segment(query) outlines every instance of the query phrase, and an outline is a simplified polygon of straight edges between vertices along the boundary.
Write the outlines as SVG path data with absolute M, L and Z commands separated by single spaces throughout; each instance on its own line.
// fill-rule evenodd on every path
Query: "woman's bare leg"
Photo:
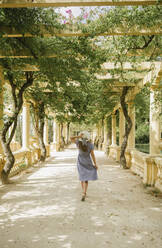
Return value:
M 82 180 L 81 183 L 82 190 L 84 193 L 84 182 Z
M 87 193 L 88 185 L 88 181 L 85 181 L 84 184 L 84 193 L 86 194 Z
M 82 181 L 81 184 L 83 191 L 82 201 L 86 200 L 85 199 L 88 187 L 88 181 Z
M 88 181 L 81 181 L 81 186 L 84 194 L 88 193 L 87 192 L 88 186 Z

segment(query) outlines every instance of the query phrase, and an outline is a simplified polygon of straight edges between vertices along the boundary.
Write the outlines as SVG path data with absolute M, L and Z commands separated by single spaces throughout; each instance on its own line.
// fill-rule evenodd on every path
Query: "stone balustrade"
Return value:
M 109 146 L 109 156 L 115 160 L 117 161 L 117 152 L 118 146 L 116 145 L 113 145 Z
M 157 167 L 157 177 L 155 183 L 155 187 L 158 188 L 162 193 L 162 156 L 160 157 L 156 157 L 154 160 Z
M 155 187 L 162 192 L 162 155 L 151 155 L 143 153 L 135 149 L 127 149 L 125 153 L 127 164 L 131 171 L 142 178 L 143 183 L 148 186 L 152 186 Z M 120 151 L 120 147 L 118 146 L 109 146 L 109 156 L 115 160 L 118 161 L 120 160 L 120 155 L 119 157 Z
M 0 175 L 1 173 L 1 172 L 3 169 L 5 162 L 4 156 L 1 154 L 0 155 Z
M 14 152 L 13 153 L 15 158 L 15 162 L 13 167 L 10 172 L 10 177 L 15 175 L 22 171 L 23 170 L 38 162 L 38 161 L 40 157 L 40 149 L 36 148 L 35 149 L 27 150 L 21 149 Z M 5 162 L 5 157 L 2 155 L 0 155 L 0 174 L 4 166 Z
M 40 148 L 35 145 L 36 144 L 31 144 L 30 147 L 30 149 L 23 149 L 23 148 L 18 150 L 14 152 L 13 152 L 15 159 L 15 163 L 13 167 L 10 172 L 10 177 L 11 177 L 17 174 L 23 170 L 35 164 L 39 161 L 40 157 Z M 5 158 L 1 153 L 0 156 L 0 174 L 4 166 L 5 162 Z M 49 156 L 50 151 L 50 147 L 49 145 L 46 147 L 47 151 L 47 156 Z
M 13 153 L 14 152 L 18 150 L 21 149 L 21 144 L 20 146 L 19 142 L 12 142 L 10 146 Z
M 31 158 L 32 155 L 31 151 L 19 150 L 15 152 L 13 152 L 15 159 L 15 163 L 13 167 L 10 172 L 10 177 L 15 175 L 18 174 L 18 173 L 32 165 Z
M 135 149 L 133 149 L 126 152 L 129 154 L 130 158 L 129 163 L 130 161 L 130 167 L 131 171 L 132 171 L 136 174 L 140 176 L 142 178 L 144 178 L 145 167 L 147 167 L 146 158 L 147 160 L 148 155 L 137 150 Z

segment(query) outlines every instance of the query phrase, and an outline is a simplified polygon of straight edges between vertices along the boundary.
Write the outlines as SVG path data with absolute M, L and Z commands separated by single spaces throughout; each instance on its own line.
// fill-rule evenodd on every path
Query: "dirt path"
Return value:
M 85 202 L 81 202 L 81 191 L 76 168 L 76 161 L 77 151 L 74 149 L 69 149 L 62 152 L 58 152 L 43 165 L 30 169 L 30 173 L 26 173 L 14 179 L 15 183 L 7 186 L 0 186 L 0 247 L 3 248 L 119 248 L 158 248 L 162 247 L 162 199 L 153 196 L 147 193 L 147 190 L 143 188 L 142 183 L 140 178 L 132 174 L 130 171 L 121 169 L 118 164 L 106 158 L 103 152 L 95 151 L 99 167 L 99 180 L 94 182 L 89 183 L 88 197 Z

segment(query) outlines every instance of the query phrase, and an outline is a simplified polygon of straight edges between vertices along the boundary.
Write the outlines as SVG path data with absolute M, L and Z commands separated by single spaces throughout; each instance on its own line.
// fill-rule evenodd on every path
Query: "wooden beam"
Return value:
M 80 0 L 55 0 L 30 0 L 1 0 L 0 3 L 0 8 L 13 8 L 32 7 L 59 7 L 86 6 L 126 6 L 145 5 L 143 6 L 151 5 L 155 5 L 159 4 L 160 5 L 162 4 L 161 1 L 155 0 L 106 0 Z
M 109 84 L 111 88 L 112 87 L 122 87 L 126 86 L 133 87 L 137 86 L 138 82 L 136 83 L 126 82 L 128 83 L 124 82 L 115 81 L 115 82 Z
M 134 65 L 129 62 L 125 62 L 123 65 L 123 69 L 126 70 L 132 71 L 137 70 L 136 72 L 146 70 L 146 71 L 149 70 L 154 67 L 161 66 L 161 62 L 144 62 L 137 64 L 139 65 Z M 111 79 L 111 75 L 106 71 L 108 70 L 121 69 L 120 64 L 115 65 L 115 63 L 111 62 L 107 62 L 103 64 L 102 67 L 105 71 L 107 75 L 100 75 L 100 78 L 98 79 Z M 0 59 L 7 58 L 33 58 L 33 56 L 29 55 L 19 54 L 21 55 L 6 55 L 1 53 L 1 50 L 0 53 Z M 48 58 L 53 58 L 58 57 L 57 53 L 52 55 L 48 56 L 43 56 L 41 57 Z M 65 57 L 66 55 L 62 56 L 60 54 L 59 57 Z M 162 76 L 159 73 L 160 77 Z
M 157 76 L 155 82 L 156 85 L 159 86 L 160 82 L 162 79 L 162 62 L 159 70 L 157 74 Z
M 136 70 L 135 74 L 138 74 L 138 79 L 142 79 L 145 75 L 147 72 L 148 74 L 148 69 L 149 69 L 156 66 L 160 66 L 160 62 L 144 62 L 140 64 L 136 68 L 137 72 Z M 23 71 L 39 71 L 39 68 L 37 66 L 28 64 L 24 66 L 26 67 L 14 67 L 14 70 L 19 70 L 21 69 Z M 98 79 L 105 80 L 116 81 L 120 78 L 112 78 L 112 75 L 109 73 L 104 74 L 106 75 L 101 75 L 95 74 L 95 75 Z M 132 67 L 132 66 L 129 62 L 125 62 L 127 63 L 124 63 L 124 70 L 128 70 L 131 71 Z M 114 63 L 106 63 L 109 64 L 109 67 L 112 71 L 115 67 L 114 66 Z M 160 73 L 157 75 L 161 75 Z M 142 77 L 140 76 L 142 73 Z
M 125 62 L 123 65 L 123 69 L 126 70 L 136 70 L 134 69 L 141 70 L 148 70 L 152 68 L 161 66 L 161 62 L 157 62 L 159 61 L 155 62 L 145 62 L 139 63 L 137 64 L 139 65 L 128 62 Z M 115 65 L 116 64 L 111 62 L 107 62 L 102 65 L 103 70 L 104 69 L 111 70 L 116 69 L 120 69 L 121 67 L 120 63 L 119 63 Z
M 3 55 L 0 51 L 0 56 L 1 60 L 3 58 L 33 58 L 33 56 L 28 53 L 27 52 L 25 56 L 24 52 L 23 54 L 20 53 L 19 55 L 15 54 L 16 55 L 12 54 L 4 54 L 3 52 Z M 51 55 L 47 55 L 41 56 L 39 57 L 49 58 L 62 57 L 66 57 L 71 55 L 65 55 L 53 54 Z M 143 55 L 145 55 L 141 53 L 141 57 Z M 136 56 L 135 54 L 134 56 Z
M 155 68 L 154 66 L 152 69 L 152 71 L 151 71 L 144 77 L 143 81 L 143 85 L 147 84 L 148 83 L 153 83 L 152 85 L 156 86 L 154 85 L 158 86 L 162 77 L 162 62 L 156 62 Z
M 79 31 L 75 25 L 64 24 L 64 29 L 62 30 L 52 29 L 54 28 L 50 27 L 49 28 L 50 31 L 47 31 L 47 27 L 43 26 L 40 26 L 40 30 L 41 34 L 39 35 L 35 35 L 28 33 L 23 34 L 13 28 L 14 27 L 8 26 L 1 26 L 0 29 L 1 33 L 3 34 L 2 37 L 12 37 L 10 38 L 17 37 L 34 37 L 38 36 L 45 37 L 76 37 L 81 37 L 90 36 L 90 34 L 88 33 L 83 33 L 80 29 Z M 114 29 L 116 30 L 110 30 L 103 33 L 96 33 L 95 36 L 114 36 L 114 35 L 118 36 L 122 36 L 122 35 L 126 36 L 130 36 L 134 35 L 138 36 L 145 35 L 162 35 L 162 28 L 158 26 L 154 26 L 153 28 L 147 28 L 139 30 L 137 29 L 139 28 L 134 27 L 129 30 L 128 29 L 127 27 L 119 27 Z

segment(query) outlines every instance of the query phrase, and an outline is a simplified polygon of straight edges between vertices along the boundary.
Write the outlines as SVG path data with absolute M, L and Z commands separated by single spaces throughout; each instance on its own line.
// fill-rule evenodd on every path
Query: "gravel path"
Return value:
M 89 182 L 88 196 L 85 202 L 81 202 L 81 190 L 76 167 L 77 150 L 73 148 L 60 152 L 55 153 L 53 157 L 49 158 L 46 163 L 31 168 L 27 171 L 17 177 L 13 178 L 14 183 L 6 186 L 0 186 L 0 247 L 3 248 L 119 248 L 162 248 L 162 198 L 148 194 L 148 190 L 143 187 L 141 179 L 137 176 L 133 175 L 130 171 L 121 169 L 119 165 L 106 157 L 102 151 L 95 151 L 99 168 L 99 180 L 94 182 Z

